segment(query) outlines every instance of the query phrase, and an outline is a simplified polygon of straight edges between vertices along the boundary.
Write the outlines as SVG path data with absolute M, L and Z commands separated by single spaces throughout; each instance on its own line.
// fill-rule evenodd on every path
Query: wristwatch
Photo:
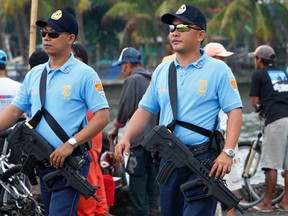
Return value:
M 75 138 L 73 137 L 69 139 L 68 138 L 68 143 L 73 146 L 74 150 L 77 146 L 77 142 Z
M 232 149 L 224 148 L 222 151 L 226 153 L 229 157 L 234 158 L 235 154 L 234 150 Z

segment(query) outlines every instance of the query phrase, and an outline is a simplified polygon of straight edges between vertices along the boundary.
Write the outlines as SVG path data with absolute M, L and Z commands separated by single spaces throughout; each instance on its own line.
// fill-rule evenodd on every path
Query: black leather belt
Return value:
M 193 146 L 188 146 L 189 150 L 195 155 L 193 156 L 198 156 L 198 155 L 210 152 L 210 148 L 211 144 L 210 142 L 205 142 L 205 143 Z

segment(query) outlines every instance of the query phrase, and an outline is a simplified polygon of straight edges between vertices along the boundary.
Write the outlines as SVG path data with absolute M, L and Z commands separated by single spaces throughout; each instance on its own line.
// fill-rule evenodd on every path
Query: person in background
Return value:
M 240 197 L 240 190 L 242 187 L 241 180 L 240 163 L 239 165 L 240 159 L 238 155 L 237 156 L 238 149 L 238 145 L 236 145 L 235 148 L 235 157 L 234 155 L 231 171 L 230 173 L 224 176 L 224 180 L 226 181 L 228 187 L 233 193 L 239 197 Z M 209 42 L 204 48 L 208 56 L 218 59 L 227 63 L 227 58 L 233 55 L 234 55 L 234 53 L 226 50 L 224 46 L 222 44 L 214 42 Z M 220 129 L 224 131 L 224 133 L 225 133 L 227 126 L 227 122 L 228 116 L 223 112 L 222 108 L 219 113 L 220 123 Z M 234 209 L 232 209 L 227 212 L 226 216 L 234 216 Z
M 207 55 L 216 59 L 218 59 L 226 63 L 227 63 L 227 58 L 233 55 L 234 55 L 234 53 L 226 50 L 224 46 L 222 44 L 214 42 L 211 42 L 205 45 L 204 49 L 207 53 Z
M 29 64 L 30 70 L 36 66 L 40 64 L 46 63 L 49 59 L 49 58 L 48 54 L 44 51 L 43 50 L 40 50 L 33 52 L 29 58 L 28 62 Z
M 123 162 L 123 149 L 125 154 L 128 154 L 130 149 L 130 141 L 142 134 L 143 131 L 154 116 L 160 111 L 159 125 L 167 125 L 173 122 L 173 115 L 169 98 L 168 81 L 168 76 L 170 64 L 175 64 L 177 79 L 177 120 L 188 122 L 212 131 L 221 108 L 228 114 L 226 137 L 224 148 L 222 152 L 215 159 L 209 175 L 218 178 L 222 178 L 231 171 L 233 156 L 232 152 L 237 143 L 240 132 L 242 120 L 242 104 L 234 76 L 230 68 L 223 62 L 207 56 L 206 52 L 200 47 L 206 35 L 206 19 L 203 13 L 195 7 L 188 5 L 182 5 L 175 14 L 169 13 L 163 15 L 161 19 L 163 23 L 168 24 L 170 42 L 176 55 L 175 59 L 161 63 L 153 73 L 150 85 L 139 104 L 139 107 L 131 118 L 121 139 L 115 147 L 115 153 L 118 160 Z M 167 216 L 173 216 L 177 215 L 188 216 L 214 216 L 216 207 L 217 201 L 214 197 L 209 196 L 199 200 L 187 202 L 181 191 L 180 186 L 185 183 L 196 178 L 196 174 L 186 167 L 176 168 L 171 175 L 167 184 L 160 184 L 160 198 L 161 214 Z M 210 151 L 209 138 L 176 124 L 173 134 L 179 139 L 192 151 L 199 152 L 196 158 L 201 159 L 214 157 Z M 196 196 L 207 195 L 202 185 L 197 185 L 188 191 L 189 197 L 194 195 Z M 160 166 L 164 165 L 165 161 L 161 159 Z
M 265 185 L 264 196 L 261 202 L 252 208 L 257 211 L 269 212 L 272 211 L 272 197 L 277 181 L 277 171 L 282 169 L 285 171 L 284 178 L 285 187 L 284 188 L 285 192 L 282 200 L 274 206 L 280 210 L 288 211 L 288 131 L 288 78 L 287 72 L 286 74 L 284 70 L 277 69 L 275 62 L 276 58 L 274 49 L 270 46 L 266 45 L 262 45 L 257 47 L 255 51 L 248 54 L 248 57 L 254 58 L 255 62 L 256 71 L 252 76 L 249 96 L 252 98 L 252 104 L 257 112 L 261 112 L 265 119 L 263 137 L 261 151 L 261 167 L 265 174 Z
M 0 50 L 0 113 L 10 105 L 12 101 L 19 91 L 21 87 L 21 83 L 14 80 L 8 77 L 7 76 L 6 68 L 7 62 L 8 61 L 6 52 L 2 50 Z M 9 159 L 10 162 L 16 164 L 20 163 L 21 151 L 15 151 L 18 149 L 12 146 L 9 146 L 9 149 L 11 149 L 11 153 Z M 5 139 L 0 138 L 0 150 L 2 153 L 2 148 L 4 144 Z M 26 119 L 26 115 L 24 114 L 17 120 L 19 121 L 24 120 Z
M 101 187 L 96 191 L 96 195 L 101 199 L 101 202 L 97 202 L 92 196 L 86 200 L 84 196 L 81 195 L 77 209 L 78 216 L 104 216 L 108 214 L 108 209 L 106 197 L 104 184 L 103 177 L 101 169 L 99 165 L 99 156 L 102 149 L 102 131 L 92 138 L 92 147 L 89 152 L 89 154 L 92 160 L 88 174 L 87 179 L 92 185 L 96 185 Z M 80 61 L 85 62 L 83 63 L 88 64 L 88 54 L 86 48 L 78 42 L 74 42 L 72 46 L 72 50 L 74 57 Z M 88 122 L 93 116 L 92 111 L 88 111 L 87 116 Z
M 129 175 L 129 195 L 135 215 L 142 216 L 153 216 L 159 213 L 158 196 L 159 198 L 158 190 L 158 186 L 155 180 L 158 170 L 158 165 L 154 163 L 150 152 L 144 149 L 142 145 L 146 135 L 157 123 L 158 119 L 156 115 L 146 126 L 145 131 L 131 142 L 131 149 L 126 168 L 126 171 Z M 121 65 L 122 73 L 126 75 L 122 90 L 118 107 L 118 113 L 113 123 L 114 129 L 108 133 L 108 138 L 118 140 L 118 133 L 120 128 L 123 128 L 136 110 L 139 102 L 144 94 L 150 82 L 151 77 L 151 73 L 144 69 L 141 64 L 141 55 L 139 51 L 132 47 L 125 47 L 122 51 L 118 60 L 111 65 L 116 66 Z
M 0 112 L 1 112 L 7 107 L 10 105 L 13 99 L 17 94 L 20 89 L 21 85 L 21 83 L 9 78 L 6 73 L 7 58 L 7 54 L 2 50 L 0 50 Z
M 88 65 L 88 53 L 85 47 L 78 42 L 74 42 L 76 43 L 73 43 L 72 47 L 72 51 L 74 55 L 75 58 L 84 63 Z
M 83 158 L 83 164 L 78 171 L 85 177 L 87 176 L 91 159 L 86 152 L 81 153 L 77 150 L 102 130 L 109 122 L 109 107 L 101 81 L 94 69 L 76 59 L 71 51 L 71 47 L 77 37 L 78 31 L 78 25 L 76 20 L 73 15 L 64 10 L 57 10 L 46 20 L 40 20 L 36 21 L 36 25 L 41 28 L 40 33 L 41 33 L 43 49 L 49 56 L 49 62 L 36 66 L 26 74 L 21 89 L 10 105 L 0 114 L 0 132 L 14 125 L 19 117 L 28 110 L 31 110 L 32 118 L 42 108 L 39 97 L 40 76 L 47 70 L 47 77 L 45 100 L 44 106 L 47 110 L 55 119 L 70 138 L 64 142 L 55 134 L 43 116 L 40 120 L 35 130 L 56 149 L 49 155 L 49 163 L 42 163 L 37 166 L 37 174 L 40 179 L 41 194 L 44 204 L 46 215 L 68 216 L 76 216 L 78 203 L 80 198 L 80 193 L 71 187 L 65 187 L 59 190 L 50 192 L 43 181 L 44 176 L 62 167 L 67 156 L 73 154 Z M 57 179 L 52 186 L 63 187 L 66 182 Z M 86 115 L 89 108 L 93 114 L 93 117 L 87 124 Z

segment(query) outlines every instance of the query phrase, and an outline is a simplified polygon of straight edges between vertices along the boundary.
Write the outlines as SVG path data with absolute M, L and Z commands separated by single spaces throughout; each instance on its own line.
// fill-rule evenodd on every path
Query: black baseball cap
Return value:
M 194 24 L 201 28 L 201 29 L 206 31 L 206 18 L 205 16 L 198 8 L 191 6 L 183 4 L 178 10 L 175 14 L 167 13 L 162 16 L 161 19 L 162 22 L 168 24 L 172 24 L 173 20 L 176 18 L 177 18 L 183 21 L 184 23 L 189 24 Z
M 58 10 L 52 14 L 47 20 L 40 20 L 36 21 L 36 25 L 43 28 L 47 25 L 50 25 L 55 31 L 60 32 L 67 32 L 76 36 L 78 35 L 78 25 L 76 20 L 74 16 L 68 12 L 64 10 Z

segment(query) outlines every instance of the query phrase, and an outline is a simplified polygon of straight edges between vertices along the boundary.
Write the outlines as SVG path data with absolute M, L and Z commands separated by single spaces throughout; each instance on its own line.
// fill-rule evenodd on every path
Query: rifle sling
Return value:
M 186 122 L 178 120 L 177 117 L 177 79 L 176 68 L 174 62 L 175 61 L 172 61 L 169 68 L 169 75 L 168 79 L 169 91 L 170 102 L 173 114 L 173 116 L 174 120 L 169 124 L 167 125 L 167 129 L 168 127 L 172 132 L 174 129 L 176 124 L 177 124 L 190 130 L 194 131 L 203 135 L 210 138 L 212 136 L 213 132 L 211 131 L 191 123 Z M 214 126 L 214 130 L 216 129 L 218 122 L 218 117 L 217 115 L 216 120 Z
M 47 75 L 47 71 L 46 66 L 43 71 L 41 76 L 39 88 L 40 94 L 41 109 L 35 114 L 29 122 L 35 129 L 42 117 L 43 115 L 46 120 L 48 124 L 50 127 L 54 132 L 61 140 L 64 144 L 69 138 L 69 137 L 62 127 L 59 124 L 49 112 L 44 108 L 45 100 L 46 89 Z

